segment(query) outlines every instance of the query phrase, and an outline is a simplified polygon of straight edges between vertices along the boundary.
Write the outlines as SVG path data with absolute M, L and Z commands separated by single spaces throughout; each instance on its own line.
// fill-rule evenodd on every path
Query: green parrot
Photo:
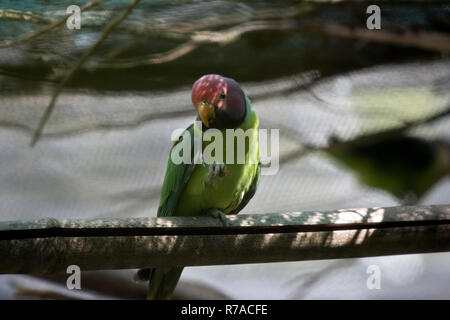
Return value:
M 225 220 L 225 214 L 236 214 L 244 208 L 256 192 L 260 176 L 260 170 L 258 135 L 258 117 L 251 107 L 250 101 L 237 82 L 232 79 L 216 75 L 205 75 L 195 82 L 192 89 L 192 102 L 198 113 L 198 121 L 187 128 L 188 137 L 193 137 L 211 128 L 219 129 L 223 138 L 223 159 L 226 159 L 227 129 L 253 129 L 245 143 L 245 163 L 234 161 L 230 163 L 194 163 L 194 138 L 190 140 L 191 152 L 191 163 L 174 164 L 171 156 L 175 146 L 187 136 L 183 135 L 172 145 L 162 188 L 157 217 L 178 216 L 192 216 L 209 214 Z M 169 299 L 181 275 L 183 267 L 168 267 L 164 268 L 143 269 L 138 272 L 138 278 L 150 280 L 149 286 L 148 299 Z M 213 141 L 202 141 L 203 150 Z M 234 156 L 238 157 L 235 143 Z M 196 123 L 204 124 L 199 129 Z

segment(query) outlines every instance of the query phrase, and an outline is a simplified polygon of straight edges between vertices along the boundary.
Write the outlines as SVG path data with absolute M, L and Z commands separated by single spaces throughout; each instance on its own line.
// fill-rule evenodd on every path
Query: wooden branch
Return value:
M 87 60 L 95 51 L 100 45 L 108 36 L 115 27 L 125 20 L 134 8 L 141 0 L 134 0 L 132 4 L 117 18 L 105 27 L 101 36 L 90 49 L 85 52 L 79 60 L 68 72 L 64 78 L 59 84 L 56 89 L 52 97 L 50 102 L 41 118 L 37 128 L 35 131 L 30 144 L 33 147 L 40 137 L 42 133 L 44 127 L 46 123 L 50 117 L 60 93 L 61 93 L 64 87 L 72 78 L 75 73 L 82 68 L 82 67 Z
M 206 217 L 133 218 L 123 219 L 71 220 L 46 219 L 35 221 L 13 221 L 0 223 L 0 273 L 23 273 L 44 274 L 64 272 L 69 265 L 76 264 L 83 270 L 143 268 L 150 266 L 190 266 L 326 259 L 364 257 L 386 255 L 450 251 L 450 205 L 434 206 L 346 209 L 322 212 L 299 212 L 253 215 L 241 215 L 229 217 L 227 227 L 218 219 Z

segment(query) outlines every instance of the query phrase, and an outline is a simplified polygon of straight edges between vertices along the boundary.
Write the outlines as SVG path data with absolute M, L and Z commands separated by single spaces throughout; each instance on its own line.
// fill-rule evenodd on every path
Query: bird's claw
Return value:
M 216 219 L 219 219 L 224 226 L 226 226 L 229 224 L 228 219 L 226 215 L 226 214 L 221 211 L 217 209 L 213 209 L 208 212 L 208 213 L 210 216 Z
M 207 163 L 205 161 L 203 157 L 203 155 L 201 152 L 199 155 L 199 159 L 200 157 L 202 167 L 205 168 L 207 167 Z
M 217 177 L 221 179 L 227 176 L 230 176 L 231 174 L 227 169 L 226 165 L 222 163 L 215 163 L 215 162 L 209 166 L 209 173 L 207 177 L 206 182 L 208 184 L 212 184 L 215 180 Z

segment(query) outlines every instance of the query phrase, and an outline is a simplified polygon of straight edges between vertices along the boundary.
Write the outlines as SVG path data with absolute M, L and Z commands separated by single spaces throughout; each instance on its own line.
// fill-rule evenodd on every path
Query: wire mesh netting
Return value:
M 202 74 L 219 73 L 237 80 L 250 98 L 262 128 L 279 130 L 279 169 L 276 175 L 262 175 L 257 193 L 242 213 L 264 213 L 400 205 L 406 201 L 421 204 L 448 204 L 450 191 L 449 166 L 450 121 L 446 113 L 450 106 L 450 60 L 437 49 L 398 45 L 394 42 L 378 43 L 366 38 L 348 38 L 309 30 L 317 23 L 355 27 L 365 15 L 366 2 L 343 6 L 293 2 L 183 1 L 173 5 L 162 1 L 143 1 L 98 49 L 62 91 L 36 145 L 30 148 L 31 138 L 60 81 L 86 50 L 96 42 L 105 26 L 130 4 L 126 1 L 101 1 L 99 5 L 82 14 L 81 30 L 69 30 L 63 25 L 34 39 L 0 49 L 0 220 L 36 219 L 46 217 L 77 218 L 156 216 L 173 130 L 187 127 L 197 117 L 190 99 L 191 84 Z M 186 268 L 177 292 L 181 296 L 202 297 L 207 287 L 220 297 L 248 299 L 257 298 L 449 298 L 448 268 L 450 261 L 448 253 L 344 260 Z M 421 194 L 399 196 L 388 187 L 367 183 L 367 177 L 328 149 L 331 145 L 407 126 L 402 135 L 426 141 L 437 154 L 444 167 Z M 0 1 L 0 45 L 65 17 L 66 1 L 34 1 L 32 5 L 26 2 Z M 387 4 L 385 26 L 406 31 L 412 28 L 445 36 L 448 31 L 448 5 L 438 4 L 425 8 L 412 2 L 407 5 Z M 0 276 L 0 296 L 14 297 L 9 278 L 21 289 L 28 286 L 50 290 L 47 283 L 28 282 L 27 277 Z M 383 291 L 369 291 L 366 286 L 366 266 L 377 263 L 383 271 Z M 131 271 L 104 273 L 131 283 Z M 111 297 L 100 290 L 92 296 L 80 294 L 80 298 Z M 89 1 L 80 1 L 80 7 Z

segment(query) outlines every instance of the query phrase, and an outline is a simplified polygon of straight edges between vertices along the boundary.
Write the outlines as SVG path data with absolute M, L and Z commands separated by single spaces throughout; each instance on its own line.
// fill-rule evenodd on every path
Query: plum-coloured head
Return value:
M 192 103 L 197 110 L 200 119 L 206 128 L 216 128 L 220 129 L 227 128 L 234 128 L 244 121 L 246 113 L 246 104 L 245 95 L 237 82 L 232 79 L 216 75 L 205 75 L 195 82 L 192 89 Z

